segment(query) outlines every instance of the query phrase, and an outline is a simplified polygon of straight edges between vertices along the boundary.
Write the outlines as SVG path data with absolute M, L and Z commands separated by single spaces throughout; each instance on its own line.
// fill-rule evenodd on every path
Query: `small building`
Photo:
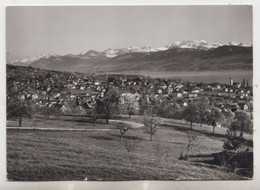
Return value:
M 189 98 L 197 98 L 199 96 L 197 94 L 191 93 L 193 94 L 189 94 Z
M 86 87 L 82 86 L 81 85 L 80 90 L 85 90 L 85 88 Z
M 182 93 L 177 93 L 177 95 L 176 95 L 178 99 L 179 99 L 183 97 Z
M 246 103 L 243 107 L 243 111 L 244 109 L 245 111 L 249 109 L 249 107 Z

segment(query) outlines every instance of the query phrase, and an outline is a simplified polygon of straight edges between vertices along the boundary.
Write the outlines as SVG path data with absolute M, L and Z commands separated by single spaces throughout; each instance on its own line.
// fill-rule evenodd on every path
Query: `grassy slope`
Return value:
M 119 140 L 119 132 L 116 128 L 108 131 L 67 132 L 18 130 L 7 130 L 7 161 L 8 179 L 13 180 L 82 180 L 87 177 L 90 180 L 139 180 L 141 179 L 154 180 L 158 179 L 163 180 L 180 179 L 184 180 L 199 179 L 238 179 L 243 177 L 228 172 L 225 168 L 199 163 L 178 160 L 180 153 L 184 151 L 187 143 L 187 132 L 177 131 L 171 128 L 166 127 L 162 127 L 155 136 L 153 142 L 148 141 L 149 135 L 144 133 L 143 128 L 126 132 L 125 138 L 121 143 Z M 207 153 L 221 151 L 223 143 L 216 139 L 212 139 L 200 134 L 198 138 L 199 144 L 198 149 L 194 149 L 194 153 L 203 152 Z M 133 151 L 128 152 L 126 147 L 133 147 Z
M 115 126 L 111 124 L 105 124 L 105 120 L 103 119 L 98 119 L 95 125 L 93 123 L 89 123 L 90 119 L 91 118 L 81 117 L 74 117 L 74 121 L 73 122 L 73 117 L 69 116 L 60 117 L 60 120 L 52 119 L 53 120 L 48 119 L 46 120 L 38 118 L 36 119 L 30 120 L 24 119 L 23 122 L 22 127 L 44 128 L 66 128 L 85 129 L 106 129 L 115 128 Z M 19 126 L 17 121 L 7 121 L 7 127 L 17 127 Z
M 211 136 L 212 138 L 216 138 L 219 140 L 226 140 L 225 136 L 227 129 L 228 128 L 220 127 L 216 127 L 215 130 L 215 134 L 212 134 L 213 128 L 214 127 L 204 124 L 203 123 L 202 127 L 197 123 L 193 123 L 193 130 L 201 134 L 208 135 L 206 136 Z M 185 120 L 170 119 L 166 118 L 162 118 L 162 125 L 165 127 L 170 127 L 170 128 L 174 127 L 175 130 L 186 131 L 188 131 L 190 128 L 190 123 L 185 121 Z M 143 123 L 144 121 L 143 116 L 142 116 L 135 115 L 130 118 L 127 117 L 129 116 L 122 116 L 122 120 L 131 121 L 133 121 L 139 123 Z M 253 140 L 253 135 L 248 134 L 244 134 L 244 137 L 249 140 Z

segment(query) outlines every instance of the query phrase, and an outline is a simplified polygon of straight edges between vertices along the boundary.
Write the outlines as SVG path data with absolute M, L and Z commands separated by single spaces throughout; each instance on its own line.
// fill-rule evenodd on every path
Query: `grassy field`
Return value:
M 244 178 L 233 173 L 226 168 L 199 162 L 183 161 L 178 159 L 181 153 L 184 153 L 187 145 L 189 132 L 198 135 L 196 142 L 197 147 L 193 149 L 191 153 L 211 153 L 221 151 L 223 142 L 216 138 L 212 138 L 196 132 L 182 131 L 176 130 L 172 127 L 160 127 L 152 142 L 148 140 L 149 136 L 143 128 L 127 131 L 122 142 L 119 141 L 119 130 L 111 124 L 98 124 L 97 128 L 109 128 L 109 131 L 51 131 L 23 130 L 7 129 L 7 168 L 9 180 L 83 180 L 87 178 L 87 180 L 199 180 L 242 179 Z M 42 120 L 36 126 L 55 126 L 57 121 L 53 120 Z M 71 127 L 71 121 L 59 122 L 62 127 Z M 76 127 L 83 126 L 81 122 L 73 122 Z M 93 125 L 85 122 L 84 127 L 93 128 Z M 8 122 L 8 126 L 12 126 L 12 122 Z
M 22 127 L 44 128 L 72 128 L 79 129 L 101 129 L 116 128 L 114 125 L 110 124 L 105 124 L 105 120 L 103 119 L 98 119 L 95 125 L 91 122 L 88 121 L 91 119 L 84 117 L 79 117 L 63 116 L 65 117 L 61 117 L 58 119 L 46 119 L 46 120 L 41 118 L 33 119 L 27 120 L 29 119 L 24 119 L 23 122 Z M 18 122 L 16 121 L 7 121 L 7 127 L 18 127 Z

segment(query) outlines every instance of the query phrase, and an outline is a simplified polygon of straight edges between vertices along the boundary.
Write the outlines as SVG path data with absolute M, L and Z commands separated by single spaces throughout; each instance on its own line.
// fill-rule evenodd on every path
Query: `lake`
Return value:
M 217 82 L 225 84 L 229 84 L 230 78 L 233 78 L 234 83 L 235 82 L 242 82 L 243 79 L 248 80 L 250 86 L 251 84 L 252 86 L 253 75 L 253 71 L 239 71 L 236 70 L 232 71 L 208 71 L 188 72 L 176 72 L 168 71 L 170 72 L 164 71 L 160 71 L 156 72 L 150 71 L 135 71 L 131 72 L 131 71 L 116 73 L 110 73 L 113 74 L 127 74 L 131 75 L 132 74 L 137 75 L 141 75 L 155 77 L 172 79 L 177 78 L 181 79 L 185 81 L 191 81 L 208 83 Z

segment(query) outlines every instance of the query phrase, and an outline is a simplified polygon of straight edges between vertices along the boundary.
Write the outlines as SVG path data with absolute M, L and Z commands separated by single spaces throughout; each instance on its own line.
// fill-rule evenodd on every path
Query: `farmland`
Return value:
M 214 153 L 222 150 L 223 139 L 215 137 L 208 137 L 195 131 L 182 130 L 178 130 L 173 127 L 160 127 L 152 142 L 149 140 L 149 136 L 143 127 L 133 130 L 127 132 L 122 142 L 119 141 L 119 130 L 112 124 L 97 124 L 97 128 L 106 128 L 111 130 L 105 131 L 94 130 L 86 131 L 50 131 L 11 129 L 7 129 L 7 168 L 9 180 L 83 180 L 87 178 L 87 180 L 171 180 L 228 179 L 243 179 L 243 177 L 236 174 L 224 167 L 198 162 L 183 161 L 178 159 L 180 155 L 185 149 L 187 145 L 187 138 L 188 134 L 193 133 L 198 135 L 198 146 L 191 151 L 194 153 Z M 71 123 L 72 121 L 41 120 L 38 127 L 43 126 L 56 126 L 58 121 L 62 128 Z M 74 121 L 75 127 L 88 128 L 93 129 L 93 124 L 86 122 L 85 123 Z M 7 126 L 14 126 L 14 122 L 9 122 Z M 24 127 L 31 124 L 29 121 L 24 123 Z

